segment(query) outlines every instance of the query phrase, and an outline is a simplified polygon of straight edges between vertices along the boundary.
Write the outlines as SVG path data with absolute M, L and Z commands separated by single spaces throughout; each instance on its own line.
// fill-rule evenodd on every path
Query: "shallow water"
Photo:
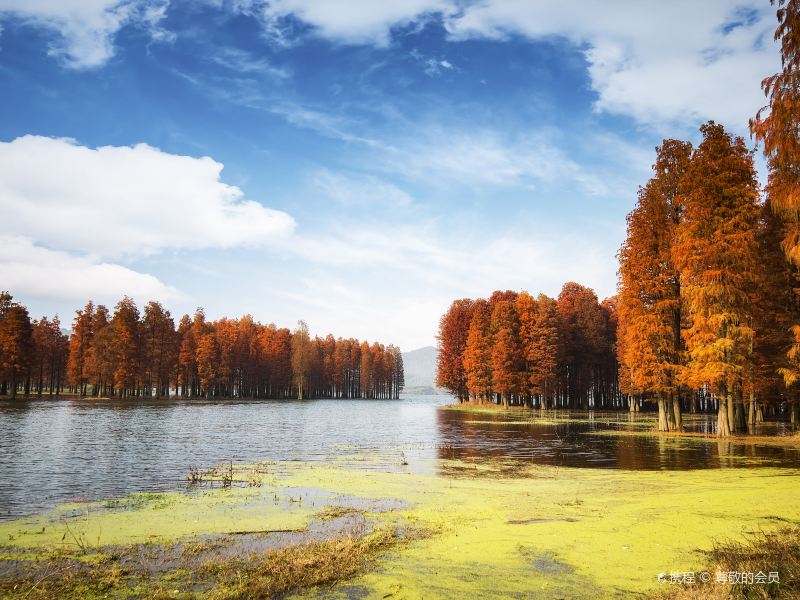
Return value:
M 204 468 L 229 460 L 240 463 L 270 460 L 344 461 L 366 468 L 391 468 L 453 475 L 447 468 L 448 459 L 487 462 L 510 468 L 521 462 L 578 467 L 675 470 L 729 466 L 775 466 L 800 467 L 800 450 L 766 445 L 720 444 L 703 440 L 600 434 L 648 428 L 652 416 L 631 420 L 626 413 L 558 414 L 547 416 L 543 422 L 532 422 L 533 413 L 517 412 L 509 414 L 459 411 L 440 408 L 452 399 L 442 396 L 411 396 L 399 401 L 349 400 L 289 401 L 222 400 L 127 401 L 62 400 L 0 401 L 0 521 L 37 512 L 68 500 L 118 497 L 133 491 L 165 490 L 183 487 L 190 465 Z M 714 417 L 701 416 L 689 419 L 688 426 L 699 431 L 708 428 Z

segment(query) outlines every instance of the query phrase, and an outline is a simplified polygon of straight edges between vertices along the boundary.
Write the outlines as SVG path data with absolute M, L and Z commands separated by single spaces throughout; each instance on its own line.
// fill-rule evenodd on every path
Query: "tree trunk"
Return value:
M 751 391 L 749 404 L 748 408 L 747 425 L 747 429 L 749 433 L 753 433 L 756 423 L 756 401 L 753 393 Z
M 672 406 L 674 425 L 674 431 L 683 432 L 680 398 L 678 394 L 672 394 Z
M 727 416 L 730 434 L 736 432 L 736 423 L 734 406 L 735 406 L 734 396 L 729 392 L 727 396 Z
M 731 399 L 724 391 L 719 397 L 719 403 L 717 425 L 717 437 L 726 437 L 731 435 L 730 423 L 728 417 L 728 413 L 727 406 Z
M 735 414 L 735 431 L 740 432 L 747 432 L 747 418 L 743 402 L 736 402 L 735 405 L 734 416 Z
M 663 396 L 659 395 L 657 400 L 658 410 L 658 432 L 667 432 L 670 430 L 669 425 L 667 414 L 666 406 L 666 402 Z

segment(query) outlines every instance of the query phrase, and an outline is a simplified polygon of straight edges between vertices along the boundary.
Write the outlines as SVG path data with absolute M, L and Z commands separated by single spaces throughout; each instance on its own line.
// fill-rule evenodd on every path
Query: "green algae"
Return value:
M 362 495 L 395 494 L 414 504 L 405 517 L 438 531 L 438 535 L 419 541 L 375 571 L 351 583 L 368 591 L 367 597 L 383 597 L 387 592 L 401 598 L 479 596 L 514 596 L 534 593 L 547 597 L 628 594 L 645 592 L 656 587 L 658 573 L 689 568 L 696 560 L 696 550 L 710 548 L 715 539 L 737 538 L 749 531 L 776 527 L 781 521 L 800 522 L 800 508 L 793 502 L 800 485 L 800 471 L 778 469 L 739 470 L 735 469 L 672 472 L 632 471 L 531 467 L 528 479 L 453 479 L 315 468 L 299 469 L 292 480 Z M 530 556 L 546 557 L 564 567 L 560 572 L 531 568 Z
M 83 550 L 105 546 L 150 542 L 167 543 L 189 536 L 257 531 L 286 530 L 299 530 L 305 528 L 314 507 L 291 501 L 290 497 L 278 496 L 281 501 L 276 502 L 276 490 L 266 487 L 253 488 L 226 488 L 195 493 L 133 494 L 125 499 L 95 503 L 62 505 L 47 513 L 0 524 L 0 544 L 11 545 L 22 548 L 54 548 L 63 547 Z
M 716 541 L 742 539 L 747 533 L 800 523 L 800 507 L 795 499 L 800 488 L 800 470 L 763 467 L 755 469 L 728 468 L 682 471 L 633 471 L 516 464 L 515 477 L 504 477 L 501 461 L 476 464 L 453 460 L 439 460 L 440 474 L 430 475 L 385 468 L 385 455 L 371 456 L 374 468 L 367 468 L 371 457 L 363 452 L 358 462 L 307 463 L 296 461 L 274 464 L 255 486 L 196 490 L 189 493 L 135 494 L 116 500 L 63 506 L 49 513 L 0 524 L 1 561 L 26 560 L 57 550 L 86 554 L 87 563 L 107 561 L 108 547 L 147 543 L 163 545 L 210 535 L 283 530 L 300 531 L 319 520 L 359 514 L 377 527 L 419 530 L 429 533 L 382 557 L 373 569 L 324 592 L 326 596 L 379 598 L 526 597 L 610 597 L 646 593 L 658 587 L 658 573 L 689 569 L 699 561 L 697 551 L 710 549 Z M 296 592 L 300 597 L 320 595 L 319 589 Z M 173 572 L 162 575 L 162 580 L 182 579 Z M 252 466 L 243 465 L 236 472 L 252 472 Z M 456 478 L 440 475 L 447 472 L 459 473 Z

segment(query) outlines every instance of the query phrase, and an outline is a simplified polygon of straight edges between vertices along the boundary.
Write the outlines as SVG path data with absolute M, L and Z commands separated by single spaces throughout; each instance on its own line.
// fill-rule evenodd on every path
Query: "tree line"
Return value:
M 615 355 L 616 307 L 613 299 L 600 303 L 593 290 L 570 281 L 564 285 L 556 300 L 540 293 L 536 298 L 526 292 L 496 291 L 487 299 L 462 299 L 454 301 L 440 321 L 436 383 L 448 390 L 462 402 L 489 402 L 543 408 L 609 408 L 621 406 Z
M 141 312 L 133 300 L 125 296 L 111 312 L 104 306 L 88 302 L 84 308 L 77 310 L 70 335 L 62 333 L 59 318 L 31 320 L 26 307 L 14 302 L 11 295 L 3 291 L 0 295 L 0 395 L 58 395 L 65 392 L 86 396 L 130 398 L 180 396 L 187 398 L 237 397 L 282 399 L 333 398 L 398 398 L 404 384 L 403 361 L 399 347 L 349 338 L 311 337 L 307 325 L 301 320 L 294 330 L 261 324 L 248 315 L 238 319 L 207 320 L 201 308 L 193 316 L 185 315 L 177 322 L 159 302 L 150 301 Z
M 527 293 L 497 292 L 487 301 L 456 300 L 440 322 L 437 382 L 460 399 L 545 407 L 627 407 L 635 411 L 647 403 L 657 406 L 659 431 L 681 431 L 683 411 L 717 411 L 717 435 L 749 431 L 770 412 L 785 411 L 794 427 L 800 419 L 800 129 L 800 1 L 778 0 L 776 39 L 781 43 L 782 71 L 761 82 L 769 103 L 749 122 L 751 134 L 763 147 L 769 170 L 767 186 L 759 189 L 751 148 L 712 120 L 700 127 L 701 140 L 696 149 L 690 142 L 666 138 L 658 148 L 652 177 L 639 191 L 636 206 L 627 218 L 627 237 L 619 252 L 618 295 L 599 304 L 591 291 L 570 282 L 556 301 L 541 295 L 535 300 Z

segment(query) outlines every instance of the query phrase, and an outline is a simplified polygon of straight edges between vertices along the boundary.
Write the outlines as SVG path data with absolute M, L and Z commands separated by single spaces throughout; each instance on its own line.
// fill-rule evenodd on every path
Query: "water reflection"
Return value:
M 683 438 L 675 436 L 648 436 L 624 435 L 629 431 L 649 429 L 653 422 L 646 417 L 612 413 L 577 414 L 561 413 L 533 421 L 529 413 L 476 413 L 441 409 L 436 415 L 441 443 L 438 455 L 440 459 L 458 459 L 470 461 L 482 461 L 497 459 L 514 460 L 522 464 L 540 464 L 584 468 L 608 468 L 638 470 L 678 470 L 761 466 L 800 467 L 800 450 L 771 445 L 745 444 L 724 440 L 714 441 L 698 438 Z M 707 432 L 713 415 L 694 416 L 686 428 L 692 431 Z

